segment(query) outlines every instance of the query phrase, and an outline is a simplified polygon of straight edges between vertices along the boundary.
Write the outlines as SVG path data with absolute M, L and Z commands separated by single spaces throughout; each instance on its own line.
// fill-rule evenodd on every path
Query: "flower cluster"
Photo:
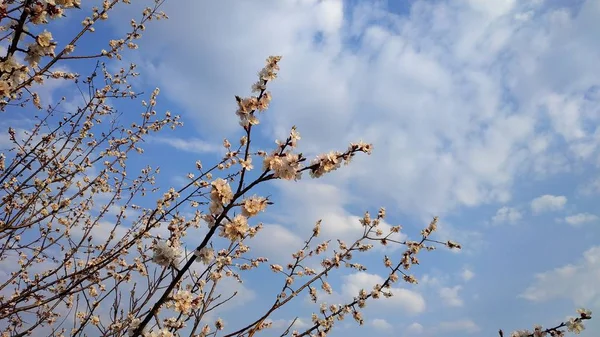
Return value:
M 233 195 L 231 188 L 227 181 L 221 178 L 219 178 L 211 183 L 212 189 L 210 193 L 211 198 L 210 211 L 213 215 L 223 210 L 223 206 L 232 201 Z
M 40 61 L 43 56 L 55 56 L 54 51 L 57 43 L 52 40 L 52 34 L 45 30 L 40 34 L 38 35 L 34 43 L 29 44 L 25 61 L 28 62 L 31 67 L 36 67 Z
M 222 227 L 221 236 L 233 241 L 241 240 L 246 234 L 250 228 L 247 221 L 248 221 L 247 217 L 241 214 L 237 214 L 231 221 L 227 221 Z
M 66 10 L 80 9 L 81 0 L 47 0 L 43 1 L 3 1 L 0 5 L 0 20 L 7 17 L 11 23 L 0 27 L 0 31 L 11 30 L 3 39 L 9 40 L 5 56 L 0 57 L 0 109 L 4 109 L 11 100 L 17 100 L 23 98 L 24 92 L 31 94 L 31 100 L 38 109 L 42 109 L 39 95 L 29 89 L 35 84 L 43 84 L 46 78 L 75 80 L 80 76 L 75 73 L 57 70 L 53 70 L 60 61 L 72 59 L 114 58 L 121 59 L 120 51 L 125 45 L 130 49 L 136 49 L 137 45 L 132 41 L 141 38 L 140 31 L 145 30 L 144 23 L 154 18 L 158 19 L 167 18 L 165 14 L 156 12 L 161 2 L 157 0 L 154 8 L 146 8 L 143 12 L 142 18 L 139 24 L 132 20 L 132 29 L 123 39 L 113 40 L 109 43 L 110 49 L 100 51 L 96 54 L 72 56 L 76 44 L 85 34 L 95 32 L 95 23 L 99 20 L 105 20 L 109 17 L 108 13 L 120 2 L 128 4 L 131 0 L 103 0 L 101 8 L 93 7 L 91 15 L 82 21 L 82 27 L 73 31 L 73 37 L 68 39 L 69 43 L 64 45 L 63 50 L 57 50 L 57 42 L 53 40 L 52 33 L 46 29 L 42 30 L 39 26 L 48 25 L 53 20 L 67 17 Z
M 263 111 L 267 109 L 271 100 L 271 96 L 269 92 L 265 90 L 267 82 L 276 78 L 279 68 L 278 63 L 281 59 L 281 56 L 270 56 L 266 61 L 265 67 L 258 73 L 259 79 L 252 87 L 252 91 L 260 94 L 257 96 L 252 96 L 248 98 L 240 98 L 239 96 L 235 96 L 238 107 L 236 113 L 240 120 L 240 125 L 247 129 L 249 126 L 259 124 L 259 121 L 255 114 L 255 110 Z
M 565 331 L 561 328 L 566 327 L 568 332 L 579 334 L 585 329 L 583 322 L 584 320 L 588 320 L 592 318 L 592 311 L 582 308 L 581 308 L 576 310 L 580 317 L 572 317 L 567 321 L 560 324 L 558 326 L 546 329 L 539 325 L 535 326 L 533 331 L 527 330 L 516 330 L 511 333 L 510 337 L 565 337 Z M 504 335 L 501 329 L 499 332 L 501 337 Z
M 282 155 L 275 153 L 270 156 L 266 157 L 263 162 L 263 169 L 268 170 L 272 170 L 275 178 L 287 180 L 297 180 L 301 178 L 300 169 L 301 168 L 300 161 L 301 157 L 297 154 L 289 153 Z
M 315 178 L 319 178 L 324 174 L 332 171 L 340 167 L 342 153 L 338 151 L 333 151 L 326 154 L 320 155 L 310 163 L 313 167 L 310 172 L 311 177 Z
M 147 337 L 175 337 L 175 334 L 174 334 L 169 330 L 170 329 L 166 327 L 161 329 L 160 330 L 152 331 L 150 333 L 146 333 L 142 336 Z
M 265 210 L 267 205 L 267 198 L 261 197 L 255 195 L 251 197 L 244 200 L 242 210 L 242 215 L 248 217 L 252 217 Z
M 203 248 L 199 250 L 197 248 L 194 252 L 195 255 L 199 258 L 201 262 L 207 265 L 213 260 L 215 256 L 214 251 L 213 249 L 207 247 L 203 247 Z
M 173 265 L 177 265 L 178 260 L 181 256 L 181 248 L 174 246 L 173 247 L 169 241 L 160 241 L 155 244 L 153 248 L 154 254 L 152 258 L 152 261 L 163 267 L 168 267 Z
M 180 313 L 188 313 L 192 310 L 198 308 L 200 303 L 197 299 L 196 300 L 190 291 L 181 290 L 176 293 L 172 296 L 172 301 L 167 303 L 167 308 L 174 308 L 174 310 Z

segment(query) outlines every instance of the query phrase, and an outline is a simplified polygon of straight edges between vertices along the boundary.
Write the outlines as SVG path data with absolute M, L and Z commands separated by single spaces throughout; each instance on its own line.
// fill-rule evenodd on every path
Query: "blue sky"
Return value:
M 246 96 L 267 55 L 283 55 L 279 76 L 270 86 L 274 101 L 260 123 L 258 147 L 269 148 L 295 124 L 301 133 L 300 150 L 308 156 L 334 149 L 344 149 L 348 142 L 361 139 L 375 144 L 372 156 L 361 156 L 330 176 L 316 180 L 306 177 L 298 183 L 274 182 L 259 188 L 256 192 L 271 195 L 275 204 L 262 219 L 269 229 L 249 243 L 256 253 L 277 261 L 298 248 L 316 220 L 322 218 L 325 235 L 350 237 L 362 212 L 386 206 L 389 224 L 402 224 L 409 236 L 414 235 L 436 214 L 442 219 L 438 238 L 458 240 L 465 249 L 459 253 L 439 251 L 422 255 L 422 264 L 414 270 L 421 284 L 403 287 L 392 301 L 368 305 L 365 325 L 359 329 L 350 320 L 340 325 L 332 336 L 438 336 L 494 335 L 499 327 L 506 330 L 556 324 L 582 306 L 600 313 L 600 220 L 597 206 L 600 189 L 600 90 L 599 1 L 517 0 L 419 1 L 340 1 L 336 0 L 194 1 L 167 1 L 163 8 L 171 19 L 149 24 L 138 50 L 125 53 L 125 60 L 137 63 L 142 74 L 135 86 L 149 94 L 156 85 L 162 89 L 158 107 L 181 115 L 185 126 L 175 132 L 167 132 L 147 143 L 145 159 L 135 165 L 161 165 L 160 187 L 179 186 L 198 158 L 207 164 L 219 158 L 224 136 L 234 141 L 242 134 L 236 120 L 234 95 Z M 281 280 L 269 280 L 274 275 L 266 268 L 247 276 L 244 285 L 223 289 L 227 293 L 237 287 L 246 293 L 222 314 L 232 328 L 253 318 L 257 310 L 273 300 Z M 380 250 L 363 258 L 373 267 L 367 274 L 353 275 L 345 271 L 333 278 L 334 295 L 329 301 L 352 297 L 351 290 L 372 279 L 381 267 Z M 80 47 L 91 50 L 126 27 L 140 7 L 125 6 Z M 277 327 L 297 315 L 306 322 L 317 308 L 303 298 L 274 317 Z M 581 336 L 598 336 L 600 323 L 594 318 Z M 71 88 L 59 86 L 47 94 L 48 99 L 73 92 Z M 86 75 L 92 63 L 69 63 L 68 67 Z M 135 105 L 119 105 L 127 116 Z M 199 238 L 189 233 L 190 246 Z

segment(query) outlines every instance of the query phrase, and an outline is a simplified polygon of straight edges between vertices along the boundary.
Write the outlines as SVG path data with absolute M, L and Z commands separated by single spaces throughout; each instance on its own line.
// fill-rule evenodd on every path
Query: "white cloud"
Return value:
M 391 324 L 386 321 L 385 319 L 377 318 L 375 319 L 374 319 L 369 322 L 375 329 L 384 331 L 388 331 L 392 329 L 393 328 Z
M 487 245 L 487 242 L 481 231 L 472 229 L 472 228 L 463 224 L 456 225 L 446 222 L 442 218 L 439 223 L 438 229 L 436 232 L 436 239 L 442 241 L 451 240 L 457 242 L 462 245 L 462 249 L 452 249 L 448 251 L 454 254 L 472 254 L 480 250 Z M 443 249 L 447 251 L 449 249 Z
M 460 298 L 459 291 L 463 288 L 460 286 L 455 286 L 453 287 L 443 287 L 439 289 L 439 295 L 445 305 L 452 307 L 461 307 L 464 305 L 464 301 Z
M 423 333 L 424 329 L 423 325 L 419 324 L 420 323 L 413 322 L 407 327 L 407 331 L 408 333 L 419 334 Z
M 565 217 L 564 221 L 573 226 L 578 226 L 585 223 L 595 222 L 599 219 L 596 215 L 588 213 L 579 213 L 577 214 Z
M 468 268 L 464 268 L 461 273 L 461 276 L 464 281 L 468 281 L 472 279 L 475 275 L 475 273 Z
M 388 12 L 384 2 L 359 1 L 357 5 L 339 1 L 262 1 L 246 2 L 192 2 L 168 4 L 165 10 L 172 17 L 168 25 L 148 29 L 141 69 L 160 82 L 168 99 L 179 104 L 186 123 L 193 122 L 202 138 L 216 144 L 238 130 L 233 95 L 246 95 L 266 55 L 283 54 L 279 78 L 269 86 L 273 94 L 272 109 L 261 115 L 260 136 L 270 143 L 274 135 L 281 136 L 295 123 L 302 134 L 301 151 L 308 155 L 342 146 L 361 137 L 375 145 L 371 158 L 358 157 L 353 164 L 319 184 L 307 179 L 283 188 L 277 207 L 283 211 L 272 223 L 285 224 L 289 235 L 303 237 L 317 219 L 323 218 L 323 237 L 351 238 L 361 231 L 356 218 L 368 207 L 386 206 L 420 219 L 446 213 L 455 209 L 493 203 L 508 204 L 515 192 L 515 182 L 545 178 L 593 163 L 598 149 L 594 127 L 598 125 L 597 98 L 587 95 L 598 82 L 597 61 L 600 54 L 596 21 L 600 11 L 598 1 L 583 1 L 577 11 L 538 2 L 504 1 L 494 5 L 482 0 L 456 4 L 446 1 L 416 1 L 404 16 Z M 441 225 L 439 236 L 466 244 L 483 237 L 476 227 Z M 564 208 L 567 198 L 550 196 L 557 199 L 542 201 L 531 209 L 540 212 Z M 474 331 L 478 328 L 470 319 L 439 325 L 448 330 Z M 507 210 L 496 215 L 508 221 L 519 219 L 517 213 Z M 190 32 L 189 39 L 172 39 L 183 32 Z M 197 13 L 204 13 L 206 20 L 196 20 Z M 263 139 L 254 139 L 262 147 Z M 202 113 L 197 112 L 201 101 Z
M 503 0 L 492 2 L 487 1 L 483 0 L 468 0 L 469 4 L 476 10 L 489 17 L 498 17 L 504 15 L 508 13 L 513 9 L 515 4 L 515 0 Z
M 300 329 L 309 327 L 309 324 L 304 320 L 300 318 L 298 318 L 294 321 L 295 320 L 289 320 L 283 319 L 273 320 L 267 319 L 266 322 L 271 322 L 272 324 L 272 328 L 275 329 L 282 329 L 284 330 L 291 326 L 292 326 L 292 329 Z M 293 327 L 292 325 L 293 322 Z
M 302 180 L 294 183 L 283 182 L 278 186 L 283 195 L 279 200 L 278 205 L 284 211 L 276 216 L 278 222 L 295 225 L 301 236 L 311 234 L 310 228 L 317 220 L 322 219 L 321 234 L 321 239 L 339 239 L 348 243 L 362 237 L 364 227 L 359 221 L 365 211 L 369 210 L 373 218 L 376 214 L 377 209 L 360 209 L 348 206 L 357 201 L 342 187 L 327 183 L 314 180 Z M 396 244 L 391 244 L 384 246 L 377 244 L 373 251 L 393 251 L 401 247 Z M 391 225 L 385 221 L 381 221 L 379 228 L 385 233 L 389 233 Z M 403 233 L 395 233 L 389 238 L 402 242 L 407 236 Z M 353 209 L 351 214 L 347 209 Z M 344 166 L 341 170 L 348 169 Z
M 532 200 L 530 205 L 533 212 L 537 214 L 550 211 L 555 211 L 563 209 L 568 199 L 564 196 L 556 196 L 546 194 L 548 195 L 543 195 Z
M 333 0 L 331 1 L 323 1 L 319 2 L 316 6 L 316 16 L 317 26 L 322 28 L 322 31 L 326 34 L 334 34 L 338 33 L 341 28 L 343 24 L 343 4 L 341 0 Z
M 310 326 L 311 326 L 312 321 L 311 323 L 308 319 L 297 318 L 293 326 L 295 328 L 299 329 L 306 328 Z
M 218 315 L 223 312 L 246 305 L 251 302 L 257 299 L 257 293 L 245 284 L 239 282 L 233 278 L 225 277 L 220 280 L 215 290 L 218 294 L 222 294 L 222 298 L 228 298 L 235 293 L 235 297 L 233 299 L 222 306 L 214 309 L 213 314 Z
M 595 246 L 590 248 L 583 253 L 583 258 L 575 264 L 568 264 L 558 268 L 541 273 L 535 275 L 535 281 L 523 292 L 518 296 L 528 300 L 541 302 L 556 299 L 570 299 L 576 306 L 586 306 L 600 299 L 600 289 L 598 286 L 598 280 L 600 277 L 600 246 Z
M 383 301 L 378 301 L 377 303 L 383 306 L 389 306 L 398 309 L 400 309 L 409 314 L 418 314 L 424 312 L 426 307 L 425 300 L 421 294 L 415 291 L 403 288 L 396 288 L 392 287 L 390 292 L 394 293 L 392 297 Z M 381 276 L 364 272 L 358 272 L 350 275 L 344 276 L 344 282 L 342 287 L 342 291 L 344 295 L 353 297 L 357 296 L 361 289 L 370 289 L 376 284 L 382 284 L 384 280 Z
M 218 153 L 221 149 L 220 147 L 212 143 L 202 140 L 198 138 L 188 138 L 186 139 L 174 137 L 161 137 L 156 136 L 152 137 L 149 137 L 149 142 L 164 144 L 168 145 L 176 149 L 187 152 L 198 153 Z
M 584 183 L 584 184 L 580 185 L 578 189 L 581 194 L 587 196 L 595 194 L 599 192 L 600 192 L 600 177 L 593 179 Z
M 444 283 L 445 279 L 442 279 L 438 277 L 432 276 L 429 274 L 425 274 L 420 277 L 419 282 L 421 284 L 425 286 L 440 287 Z
M 117 216 L 123 211 L 123 217 L 128 218 L 133 218 L 138 216 L 142 213 L 140 211 L 129 207 L 122 210 L 120 205 L 114 204 L 112 204 L 107 211 L 106 214 L 110 215 Z
M 545 99 L 548 110 L 548 113 L 555 128 L 561 136 L 568 140 L 577 140 L 585 137 L 585 133 L 583 129 L 581 118 L 581 114 L 580 101 L 562 96 L 557 94 L 549 94 Z
M 508 207 L 504 207 L 500 208 L 493 217 L 492 220 L 493 223 L 509 223 L 513 224 L 520 220 L 522 216 L 521 212 L 515 208 Z
M 267 54 L 284 54 L 280 76 L 272 85 L 274 107 L 264 117 L 265 136 L 280 135 L 294 123 L 303 134 L 302 146 L 306 153 L 326 150 L 359 138 L 376 143 L 371 160 L 358 160 L 349 171 L 353 182 L 366 196 L 391 201 L 405 212 L 440 215 L 457 207 L 509 201 L 516 174 L 541 173 L 553 174 L 572 159 L 558 154 L 556 146 L 559 137 L 569 148 L 564 154 L 579 156 L 594 152 L 598 145 L 591 140 L 591 132 L 582 126 L 599 121 L 586 101 L 585 92 L 598 81 L 592 71 L 599 48 L 592 47 L 595 34 L 585 27 L 592 26 L 599 6 L 588 0 L 576 16 L 568 16 L 555 9 L 541 10 L 540 3 L 503 1 L 501 7 L 477 0 L 454 6 L 444 2 L 414 2 L 408 15 L 398 16 L 388 12 L 383 3 L 366 1 L 344 8 L 342 1 L 261 1 L 241 4 L 190 2 L 184 6 L 167 4 L 165 9 L 172 19 L 168 26 L 147 30 L 143 67 L 162 83 L 169 98 L 180 103 L 187 118 L 195 119 L 200 131 L 211 131 L 207 137 L 221 137 L 238 129 L 234 114 L 233 94 L 245 94 Z M 195 43 L 191 45 L 184 39 L 171 39 L 182 31 L 190 32 Z M 271 18 L 268 22 L 253 22 L 251 12 Z M 543 135 L 547 137 L 547 144 L 529 145 Z M 194 13 L 206 13 L 206 20 L 195 20 Z M 196 113 L 198 102 L 203 102 L 204 113 Z M 563 107 L 568 109 L 568 117 L 557 114 Z M 313 39 L 318 33 L 323 37 L 318 43 Z M 551 119 L 547 127 L 541 127 L 546 119 Z M 168 50 L 169 57 L 157 57 Z M 210 29 L 214 34 L 201 34 Z
M 71 232 L 74 239 L 79 240 L 83 238 L 90 238 L 93 243 L 101 244 L 105 244 L 112 234 L 113 238 L 107 246 L 111 247 L 116 244 L 120 239 L 125 237 L 130 232 L 131 228 L 124 223 L 115 224 L 115 221 L 107 221 L 106 218 L 98 221 L 92 226 L 74 226 Z M 156 232 L 159 228 L 155 228 Z
M 437 332 L 454 333 L 458 332 L 472 334 L 481 331 L 481 328 L 474 322 L 471 320 L 466 319 L 462 320 L 441 322 L 433 329 Z
M 23 127 L 17 126 L 12 123 L 8 123 L 4 121 L 0 124 L 1 128 L 0 139 L 0 150 L 8 152 L 9 148 L 10 149 L 16 146 L 9 135 L 8 131 L 9 127 L 12 127 L 15 133 L 15 138 L 19 144 L 23 144 L 28 137 L 27 133 L 30 129 L 30 127 L 33 123 L 33 121 L 27 120 L 21 120 L 19 124 L 24 124 Z M 41 140 L 41 136 L 35 136 L 33 139 L 34 142 Z
M 303 247 L 303 239 L 288 229 L 278 224 L 265 224 L 263 229 L 247 244 L 260 256 L 268 256 L 271 263 L 286 264 L 292 260 L 291 254 L 299 250 Z

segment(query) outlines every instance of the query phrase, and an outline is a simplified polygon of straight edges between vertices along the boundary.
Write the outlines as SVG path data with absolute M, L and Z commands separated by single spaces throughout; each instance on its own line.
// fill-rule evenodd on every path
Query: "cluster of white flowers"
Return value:
M 172 298 L 173 301 L 168 303 L 166 307 L 173 307 L 177 312 L 184 313 L 188 313 L 194 308 L 193 303 L 194 298 L 191 292 L 183 290 L 184 291 L 178 291 Z
M 163 197 L 157 200 L 157 208 L 163 212 L 164 212 L 164 208 L 169 207 L 171 206 L 171 202 L 175 200 L 180 197 L 179 193 L 173 188 L 171 187 L 168 191 L 163 194 Z
M 218 318 L 215 322 L 215 326 L 217 330 L 223 330 L 225 326 L 224 327 L 224 323 L 222 319 L 220 318 Z
M 218 178 L 211 183 L 212 188 L 210 195 L 211 195 L 210 212 L 213 214 L 217 213 L 223 210 L 223 206 L 229 203 L 233 198 L 233 194 L 230 186 L 228 182 L 222 178 Z
M 146 337 L 175 337 L 175 336 L 172 332 L 171 333 L 167 327 L 165 327 L 159 330 L 153 331 L 152 331 L 148 333 L 144 333 L 143 336 Z
M 290 134 L 290 143 L 289 143 L 292 148 L 295 148 L 297 145 L 297 141 L 301 139 L 300 133 L 297 130 L 295 126 L 293 126 L 291 131 Z
M 185 328 L 185 323 L 181 320 L 179 320 L 175 317 L 170 317 L 162 321 L 165 327 L 175 329 L 175 330 L 182 329 L 184 326 Z
M 133 318 L 135 319 L 132 319 L 127 329 L 128 336 L 134 336 L 136 330 L 139 326 L 141 322 L 141 319 L 137 318 Z
M 577 311 L 580 315 L 580 317 L 574 318 L 570 318 L 566 323 L 567 329 L 569 332 L 573 332 L 576 334 L 578 334 L 585 329 L 585 327 L 583 323 L 583 319 L 591 319 L 592 312 L 589 310 L 582 308 L 578 309 L 577 310 Z
M 56 46 L 56 42 L 52 41 L 52 34 L 45 30 L 36 37 L 36 42 L 29 44 L 27 54 L 24 61 L 28 62 L 31 67 L 36 67 L 43 56 L 54 56 L 54 51 Z
M 247 217 L 252 217 L 265 210 L 267 205 L 267 198 L 261 197 L 255 195 L 251 197 L 244 200 L 242 210 L 242 214 Z
M 265 158 L 263 162 L 263 169 L 267 170 L 272 170 L 276 178 L 287 180 L 297 180 L 301 178 L 299 171 L 300 167 L 301 168 L 299 160 L 300 158 L 298 154 L 288 153 L 281 155 L 274 153 Z
M 314 167 L 310 172 L 311 177 L 318 178 L 322 176 L 323 174 L 328 173 L 339 168 L 341 163 L 341 159 L 342 153 L 338 151 L 332 151 L 332 152 L 325 154 L 320 155 L 311 162 L 311 166 L 314 165 Z
M 258 92 L 260 96 L 254 96 L 247 98 L 241 98 L 236 95 L 236 99 L 238 106 L 236 113 L 240 119 L 240 125 L 246 128 L 250 126 L 259 124 L 259 121 L 255 114 L 255 110 L 263 111 L 267 109 L 272 97 L 269 92 L 265 91 L 267 82 L 276 78 L 279 67 L 277 63 L 281 60 L 281 56 L 270 56 L 266 61 L 266 65 L 259 73 L 259 79 L 252 87 L 253 92 Z
M 22 47 L 15 49 L 25 52 L 24 60 L 29 66 L 19 63 L 14 55 L 14 50 L 9 51 L 6 56 L 0 59 L 0 99 L 7 97 L 16 98 L 17 96 L 14 89 L 28 79 L 30 71 L 37 67 L 42 57 L 47 56 L 54 57 L 56 44 L 53 40 L 51 33 L 45 30 L 36 36 L 29 34 L 29 27 L 23 26 L 21 29 L 25 32 L 18 37 L 22 40 L 25 34 L 35 37 L 35 41 L 28 44 L 26 48 Z M 76 7 L 80 6 L 80 0 L 49 0 L 42 2 L 33 2 L 27 9 L 27 14 L 29 14 L 29 22 L 34 25 L 40 25 L 48 23 L 48 18 L 55 19 L 62 17 L 65 9 Z M 5 13 L 9 10 L 5 1 L 0 4 L 0 14 Z M 34 81 L 41 83 L 43 80 L 41 76 L 34 76 Z M 66 49 L 70 50 L 74 46 L 68 45 Z M 10 28 L 18 27 L 18 24 Z M 67 76 L 71 79 L 75 76 Z M 34 96 L 34 100 L 40 99 Z
M 25 66 L 17 62 L 14 56 L 10 55 L 6 60 L 0 63 L 0 73 L 2 73 L 2 77 L 0 77 L 0 98 L 3 98 L 9 95 L 11 88 L 18 86 L 20 83 L 26 79 L 29 69 Z
M 274 265 L 270 265 L 271 270 L 273 270 L 275 272 L 281 272 L 283 271 L 283 267 L 282 266 L 277 264 L 272 264 Z
M 227 238 L 232 241 L 241 240 L 246 234 L 250 228 L 248 224 L 247 219 L 244 215 L 238 213 L 232 220 L 225 223 L 222 228 L 220 235 L 223 237 Z
M 198 257 L 202 263 L 206 265 L 210 264 L 210 263 L 214 258 L 215 256 L 214 251 L 212 248 L 204 247 L 203 249 L 197 250 L 194 251 L 194 255 Z
M 177 265 L 179 259 L 182 254 L 180 247 L 175 247 L 171 245 L 169 241 L 160 241 L 155 244 L 152 249 L 154 253 L 152 261 L 162 266 L 167 267 L 173 265 Z
M 585 328 L 583 320 L 591 319 L 592 311 L 582 308 L 576 310 L 580 317 L 575 318 L 571 317 L 567 322 L 563 323 L 557 327 L 552 328 L 544 330 L 542 326 L 538 325 L 534 326 L 533 332 L 528 330 L 517 330 L 512 332 L 510 336 L 513 337 L 565 337 L 565 332 L 559 328 L 563 327 L 567 327 L 567 331 L 572 332 L 576 334 L 580 334 Z

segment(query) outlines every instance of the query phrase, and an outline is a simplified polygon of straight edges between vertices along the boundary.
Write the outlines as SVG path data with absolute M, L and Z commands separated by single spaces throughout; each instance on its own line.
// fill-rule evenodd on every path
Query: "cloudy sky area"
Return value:
M 282 55 L 280 75 L 270 86 L 274 102 L 261 119 L 259 146 L 268 149 L 295 124 L 302 135 L 300 150 L 308 156 L 334 149 L 344 149 L 350 141 L 363 140 L 375 144 L 372 156 L 362 156 L 327 178 L 290 183 L 276 182 L 257 191 L 272 195 L 275 202 L 265 220 L 268 229 L 249 245 L 276 262 L 300 246 L 316 220 L 322 218 L 325 236 L 349 238 L 359 230 L 356 220 L 364 211 L 386 206 L 390 225 L 402 224 L 412 237 L 437 214 L 441 217 L 440 239 L 455 239 L 465 247 L 460 254 L 441 250 L 424 254 L 414 272 L 421 282 L 416 286 L 399 285 L 392 300 L 367 306 L 365 326 L 357 330 L 354 321 L 343 321 L 332 336 L 442 336 L 494 335 L 499 327 L 506 330 L 558 323 L 581 306 L 600 313 L 600 222 L 597 205 L 600 192 L 600 89 L 599 0 L 340 1 L 336 0 L 178 1 L 167 1 L 163 9 L 171 19 L 149 25 L 138 51 L 126 53 L 128 60 L 137 63 L 143 76 L 137 84 L 148 93 L 157 85 L 161 88 L 160 107 L 181 115 L 185 125 L 180 131 L 154 138 L 147 146 L 148 157 L 162 165 L 162 185 L 177 185 L 198 159 L 208 162 L 216 159 L 223 138 L 237 139 L 241 134 L 235 113 L 234 95 L 246 96 L 267 55 Z M 223 316 L 228 324 L 237 326 L 256 317 L 256 311 L 272 302 L 280 280 L 264 282 L 272 273 L 266 270 L 248 276 L 243 289 L 253 289 Z M 378 281 L 382 250 L 366 256 L 373 269 L 357 275 L 344 271 L 333 278 L 334 293 L 328 303 L 352 298 L 359 289 Z M 277 329 L 284 330 L 283 323 L 299 314 L 305 322 L 318 307 L 303 299 L 275 316 Z M 135 7 L 123 7 L 111 28 L 117 33 L 126 27 Z M 597 336 L 600 332 L 600 320 L 594 318 L 582 336 Z
M 469 1 L 459 2 L 431 1 L 389 2 L 333 1 L 236 1 L 172 3 L 165 6 L 170 22 L 152 26 L 141 45 L 145 52 L 132 56 L 142 67 L 148 83 L 157 83 L 188 124 L 178 140 L 169 142 L 183 154 L 209 155 L 203 143 L 218 144 L 224 136 L 239 136 L 233 94 L 245 95 L 266 55 L 284 55 L 279 78 L 270 86 L 274 100 L 261 129 L 265 145 L 286 134 L 291 125 L 297 125 L 303 137 L 301 147 L 305 154 L 321 153 L 359 139 L 375 143 L 374 153 L 326 179 L 274 185 L 276 199 L 269 237 L 257 237 L 257 249 L 272 256 L 299 244 L 316 218 L 324 218 L 324 231 L 333 236 L 348 236 L 356 226 L 354 218 L 366 210 L 386 205 L 392 224 L 402 224 L 413 234 L 434 215 L 442 216 L 442 237 L 459 239 L 466 249 L 461 255 L 441 251 L 425 258 L 416 273 L 422 277 L 420 286 L 398 290 L 396 300 L 369 308 L 367 327 L 355 331 L 353 322 L 335 335 L 361 335 L 371 330 L 379 335 L 432 335 L 463 336 L 470 333 L 494 334 L 498 327 L 509 329 L 556 322 L 580 306 L 600 310 L 600 288 L 593 286 L 600 278 L 599 222 L 596 215 L 600 134 L 598 48 L 600 1 Z M 346 297 L 377 276 L 364 274 L 343 276 L 336 282 L 337 296 Z M 599 333 L 600 324 L 592 322 L 587 334 Z

